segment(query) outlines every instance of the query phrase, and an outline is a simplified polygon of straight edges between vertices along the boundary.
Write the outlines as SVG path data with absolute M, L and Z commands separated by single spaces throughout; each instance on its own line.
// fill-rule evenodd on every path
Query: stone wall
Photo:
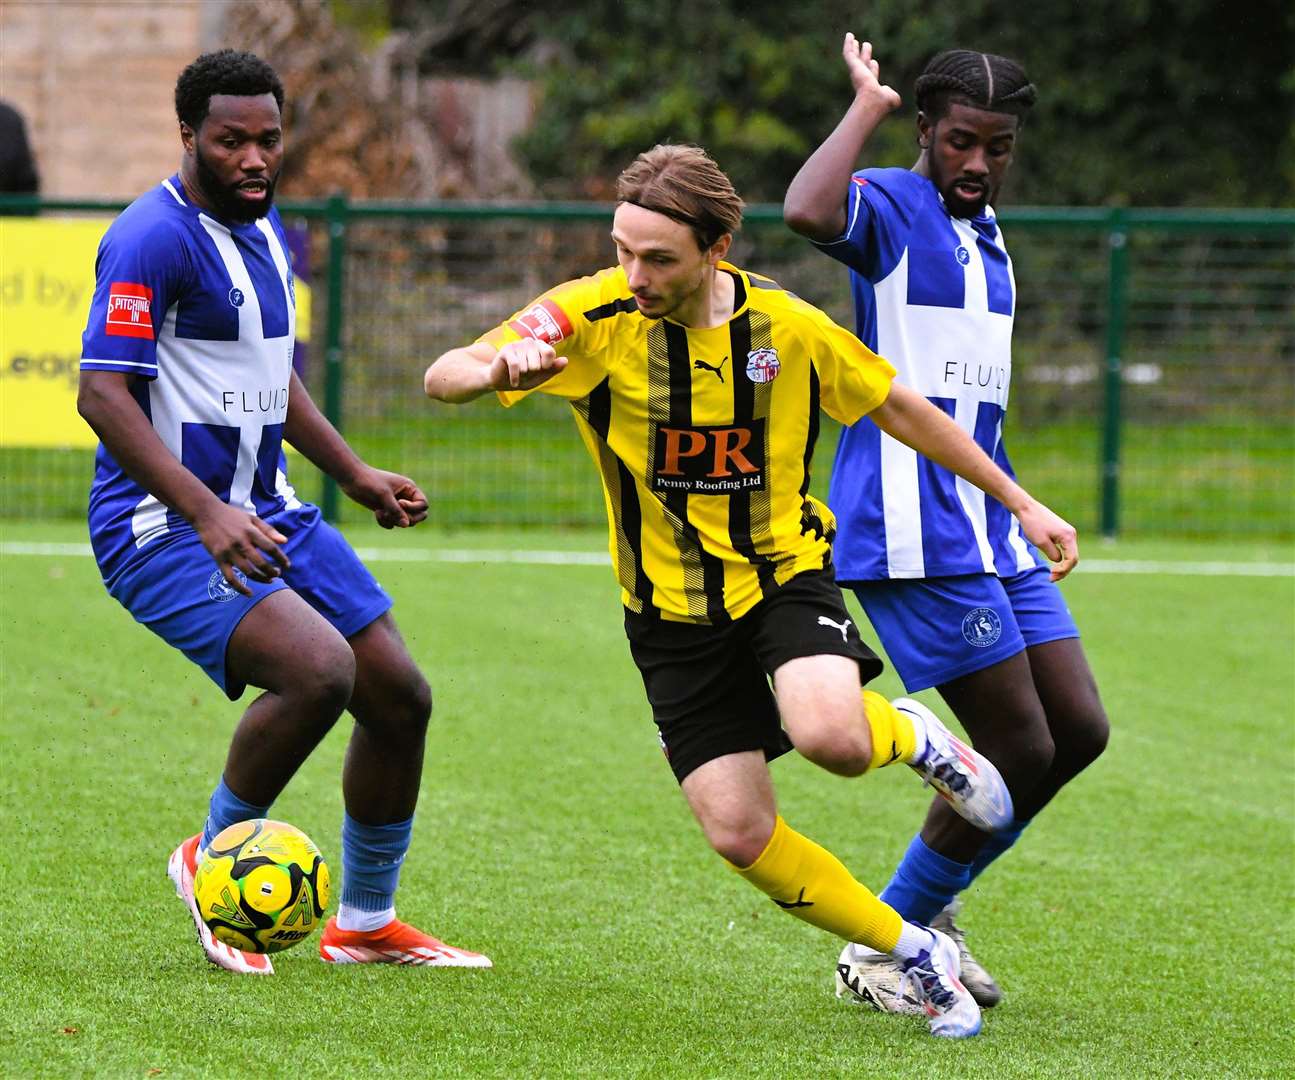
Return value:
M 19 109 L 27 123 L 45 196 L 130 198 L 155 184 L 178 167 L 180 146 L 172 93 L 178 73 L 218 35 L 224 0 L 101 0 L 97 3 L 74 0 L 4 0 L 0 5 L 0 96 Z
M 332 25 L 326 2 L 307 0 L 0 0 L 0 96 L 24 114 L 45 196 L 131 199 L 177 169 L 181 150 L 173 102 L 174 83 L 181 70 L 202 51 L 228 46 L 253 49 L 277 66 L 289 95 L 287 142 L 289 159 L 280 193 L 283 198 L 324 196 L 338 190 L 354 196 L 410 199 L 527 197 L 533 190 L 508 153 L 510 140 L 528 126 L 536 107 L 532 87 L 523 80 L 423 76 L 388 68 L 382 52 L 372 56 Z

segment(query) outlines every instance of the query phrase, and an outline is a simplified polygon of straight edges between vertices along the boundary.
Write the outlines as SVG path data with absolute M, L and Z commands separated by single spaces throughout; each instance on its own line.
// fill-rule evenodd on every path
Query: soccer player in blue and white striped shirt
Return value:
M 881 897 L 907 918 L 951 930 L 963 951 L 963 980 L 982 1006 L 994 1005 L 1002 996 L 995 982 L 966 950 L 962 934 L 952 923 L 957 895 L 1009 846 L 1059 789 L 1103 752 L 1108 723 L 1073 620 L 1043 560 L 1003 506 L 870 425 L 858 423 L 842 432 L 828 499 L 839 524 L 834 550 L 838 581 L 853 588 L 909 692 L 936 687 L 979 749 L 997 765 L 1012 793 L 1017 820 L 992 836 L 975 830 L 937 798 Z M 788 224 L 849 268 L 859 338 L 894 365 L 898 381 L 916 389 L 949 415 L 1011 476 L 1002 434 L 1011 376 L 1011 338 L 1016 297 L 1012 265 L 991 205 L 1011 164 L 1022 122 L 1037 94 L 1020 65 L 1001 57 L 961 49 L 933 58 L 916 84 L 919 157 L 913 168 L 853 168 L 871 134 L 901 100 L 882 80 L 870 45 L 847 33 L 842 50 L 856 96 L 843 119 L 792 180 L 783 206 Z M 837 966 L 843 988 L 867 987 L 875 1004 L 907 1011 L 897 974 L 890 959 L 849 945 Z
M 226 50 L 201 56 L 183 71 L 175 88 L 183 153 L 180 171 L 132 203 L 110 227 L 99 246 L 94 296 L 83 341 L 78 408 L 101 439 L 88 511 L 91 540 L 105 586 L 133 616 L 199 665 L 232 701 L 250 685 L 263 691 L 241 716 L 203 829 L 177 846 L 167 867 L 211 963 L 242 973 L 270 974 L 270 958 L 217 941 L 198 915 L 192 880 L 202 847 L 233 822 L 263 817 L 294 773 L 345 709 L 356 719 L 343 773 L 342 894 L 338 916 L 326 926 L 319 949 L 324 960 L 487 967 L 488 958 L 446 945 L 395 918 L 394 893 L 412 831 L 432 696 L 390 616 L 391 600 L 346 542 L 289 484 L 282 443 L 290 443 L 387 528 L 412 526 L 425 518 L 428 502 L 411 479 L 364 464 L 314 405 L 292 365 L 296 318 L 295 285 L 282 224 L 271 203 L 283 159 L 282 84 L 268 64 L 249 53 Z

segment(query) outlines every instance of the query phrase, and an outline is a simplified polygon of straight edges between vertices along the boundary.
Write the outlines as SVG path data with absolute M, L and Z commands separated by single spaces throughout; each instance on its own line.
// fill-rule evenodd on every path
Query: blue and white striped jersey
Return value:
M 863 170 L 854 175 L 846 200 L 847 224 L 843 236 L 817 246 L 849 267 L 859 338 L 896 367 L 898 381 L 920 392 L 962 426 L 997 464 L 1012 476 L 1003 441 L 1003 420 L 1009 393 L 1015 287 L 1011 262 L 991 210 L 975 219 L 952 218 L 932 181 L 901 168 Z M 1013 517 L 999 502 L 885 434 L 867 421 L 844 429 L 833 468 L 829 500 L 839 525 L 833 551 L 839 581 L 946 576 L 973 573 L 1014 575 L 1041 561 Z
M 168 450 L 222 499 L 264 517 L 301 506 L 288 482 L 281 440 L 286 418 L 295 335 L 295 292 L 287 245 L 277 210 L 252 224 L 227 225 L 191 203 L 176 174 L 135 201 L 113 222 L 100 243 L 96 266 L 96 287 L 83 340 L 81 369 L 134 373 L 133 394 Z M 192 533 L 190 525 L 129 478 L 100 444 L 89 502 L 89 531 L 101 573 L 109 586 L 123 569 L 176 537 Z

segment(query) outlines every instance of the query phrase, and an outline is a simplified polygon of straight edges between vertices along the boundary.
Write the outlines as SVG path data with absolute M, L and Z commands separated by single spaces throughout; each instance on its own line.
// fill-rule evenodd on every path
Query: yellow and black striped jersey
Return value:
M 721 624 L 737 618 L 796 574 L 829 565 L 834 519 L 826 506 L 808 494 L 811 458 L 819 427 L 819 409 L 849 425 L 886 400 L 895 370 L 846 330 L 772 280 L 720 263 L 735 281 L 734 315 L 719 327 L 699 329 L 641 315 L 620 267 L 557 286 L 480 339 L 496 348 L 528 335 L 548 342 L 569 361 L 566 369 L 536 389 L 570 399 L 582 437 L 601 473 L 609 522 L 611 556 L 626 608 L 676 621 Z M 499 393 L 509 406 L 527 391 Z

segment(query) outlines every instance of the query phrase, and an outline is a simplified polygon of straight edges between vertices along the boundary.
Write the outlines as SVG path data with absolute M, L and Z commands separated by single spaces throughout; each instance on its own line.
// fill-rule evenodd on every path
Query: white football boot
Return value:
M 935 940 L 930 947 L 914 958 L 902 961 L 901 992 L 919 1000 L 929 1019 L 930 1032 L 935 1036 L 950 1038 L 967 1038 L 978 1034 L 982 1025 L 980 1008 L 959 978 L 960 970 L 957 946 L 946 934 L 928 927 Z
M 175 887 L 176 893 L 186 904 L 196 927 L 198 940 L 209 962 L 228 971 L 245 974 L 268 975 L 273 974 L 273 967 L 268 955 L 241 951 L 216 939 L 202 918 L 195 899 L 193 883 L 197 865 L 197 849 L 202 835 L 198 834 L 182 842 L 170 855 L 167 872 Z
M 945 933 L 958 947 L 960 964 L 960 978 L 982 1009 L 994 1007 L 1002 1001 L 1003 993 L 994 979 L 968 949 L 965 939 L 965 932 L 955 924 L 954 919 L 962 906 L 956 898 L 932 920 L 931 927 Z
M 837 962 L 836 995 L 886 1013 L 928 1017 L 932 1034 L 942 1037 L 963 1038 L 977 1034 L 981 1027 L 980 1011 L 976 1002 L 959 978 L 958 948 L 947 935 L 927 927 L 935 939 L 931 946 L 914 959 L 904 960 L 858 945 L 847 945 Z
M 835 984 L 837 997 L 868 1006 L 877 1011 L 905 1015 L 926 1015 L 921 1002 L 904 988 L 900 962 L 890 955 L 856 944 L 847 944 L 840 955 L 836 969 Z
M 945 798 L 959 815 L 979 829 L 990 833 L 1005 827 L 1013 821 L 1012 798 L 996 767 L 985 757 L 953 735 L 930 709 L 914 699 L 900 697 L 891 704 L 909 717 L 925 740 L 925 749 L 908 764 Z

